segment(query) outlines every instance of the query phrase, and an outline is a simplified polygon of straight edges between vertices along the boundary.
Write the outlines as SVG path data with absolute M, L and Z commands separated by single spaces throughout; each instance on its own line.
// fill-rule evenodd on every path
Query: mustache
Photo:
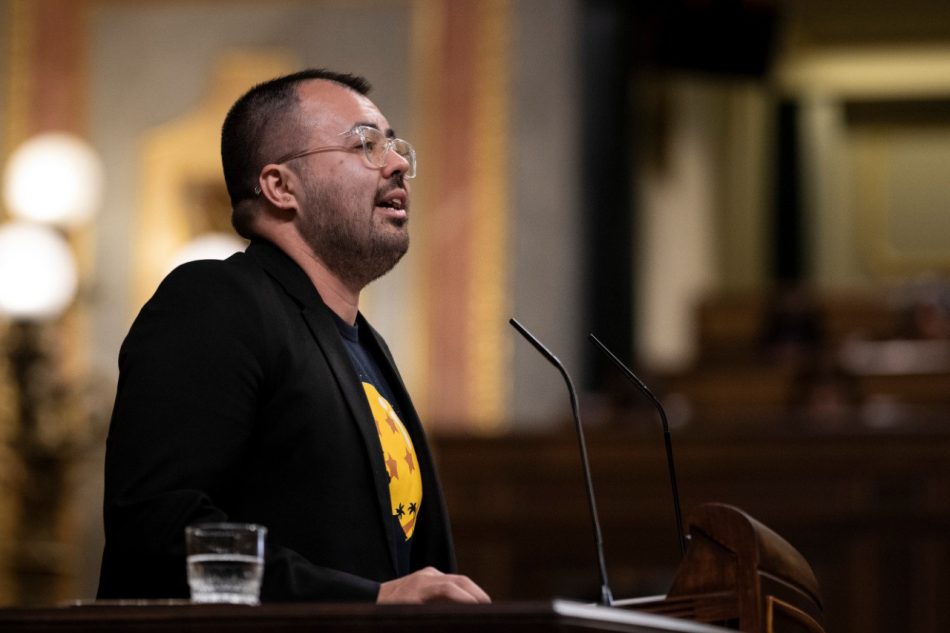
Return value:
M 391 176 L 386 186 L 382 187 L 377 190 L 375 201 L 377 203 L 381 201 L 388 195 L 394 191 L 399 190 L 406 192 L 406 206 L 408 207 L 409 200 L 408 195 L 408 191 L 405 186 L 405 179 L 402 174 L 397 172 Z
M 406 179 L 404 173 L 400 171 L 396 171 L 390 176 L 389 181 L 389 191 L 396 188 L 405 189 L 405 181 Z

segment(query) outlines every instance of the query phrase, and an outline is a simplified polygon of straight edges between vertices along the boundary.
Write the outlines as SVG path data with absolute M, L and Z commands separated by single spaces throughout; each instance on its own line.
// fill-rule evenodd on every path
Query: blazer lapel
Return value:
M 396 551 L 391 528 L 391 507 L 388 472 L 385 466 L 375 423 L 367 398 L 349 357 L 329 309 L 323 302 L 310 280 L 297 264 L 276 247 L 266 242 L 255 242 L 247 250 L 301 307 L 302 316 L 328 363 L 343 397 L 359 430 L 373 474 L 381 527 L 386 536 L 394 574 L 397 567 Z

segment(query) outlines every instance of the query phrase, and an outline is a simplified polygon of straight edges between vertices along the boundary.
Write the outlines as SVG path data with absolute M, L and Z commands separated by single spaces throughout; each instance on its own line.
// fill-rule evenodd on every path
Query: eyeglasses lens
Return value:
M 416 159 L 414 150 L 408 142 L 401 139 L 388 138 L 380 131 L 373 128 L 363 127 L 360 131 L 360 136 L 367 159 L 371 164 L 377 167 L 383 167 L 386 163 L 386 154 L 391 149 L 409 163 L 409 169 L 405 175 L 409 178 L 414 178 L 416 170 Z

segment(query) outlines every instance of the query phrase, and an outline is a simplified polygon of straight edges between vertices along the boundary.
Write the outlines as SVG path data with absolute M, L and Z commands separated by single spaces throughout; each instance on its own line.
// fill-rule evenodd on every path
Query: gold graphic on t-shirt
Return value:
M 413 534 L 416 519 L 422 499 L 422 484 L 413 443 L 406 429 L 390 403 L 384 398 L 372 384 L 364 382 L 363 386 L 370 405 L 380 440 L 383 457 L 389 476 L 389 488 L 392 513 L 398 520 L 408 540 Z

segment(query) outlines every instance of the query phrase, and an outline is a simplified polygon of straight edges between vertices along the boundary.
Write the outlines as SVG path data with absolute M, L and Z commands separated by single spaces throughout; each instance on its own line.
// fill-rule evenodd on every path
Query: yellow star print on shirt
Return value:
M 422 498 L 422 483 L 412 440 L 392 406 L 371 383 L 363 382 L 363 387 L 370 405 L 380 440 L 383 457 L 389 476 L 389 490 L 393 516 L 398 519 L 408 541 L 412 537 Z

